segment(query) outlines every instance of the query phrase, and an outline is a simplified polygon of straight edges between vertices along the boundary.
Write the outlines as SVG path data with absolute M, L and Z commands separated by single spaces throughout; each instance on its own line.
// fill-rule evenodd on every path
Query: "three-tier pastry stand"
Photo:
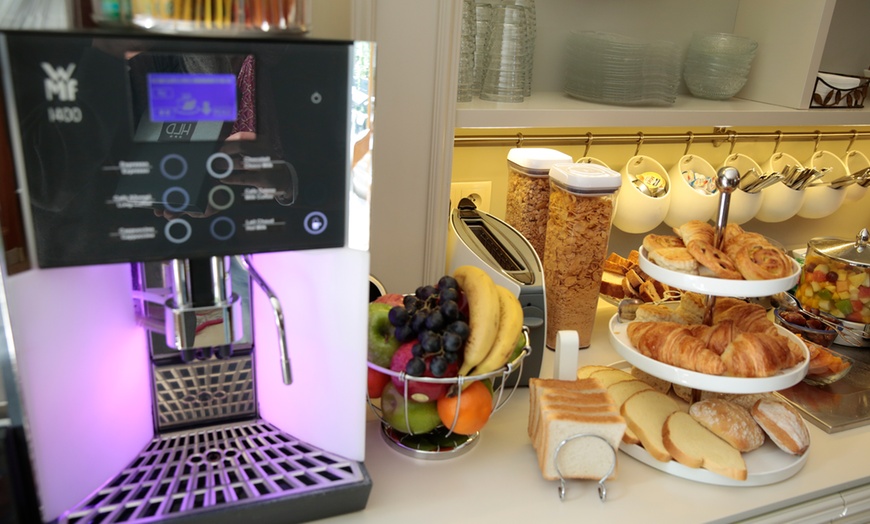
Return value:
M 665 364 L 641 354 L 631 343 L 627 334 L 627 325 L 615 314 L 609 322 L 610 338 L 613 347 L 625 361 L 625 367 L 634 366 L 652 375 L 675 384 L 691 388 L 693 401 L 698 401 L 701 390 L 729 394 L 752 394 L 772 392 L 790 387 L 802 381 L 808 371 L 809 353 L 805 344 L 796 336 L 784 328 L 776 326 L 780 333 L 795 342 L 804 351 L 804 360 L 799 364 L 769 377 L 749 378 L 709 375 Z M 772 484 L 789 478 L 801 470 L 807 459 L 808 452 L 800 456 L 791 455 L 781 450 L 768 438 L 763 446 L 753 451 L 743 454 L 747 467 L 747 479 L 742 481 L 731 479 L 706 470 L 687 467 L 675 461 L 661 462 L 655 459 L 639 445 L 621 444 L 620 449 L 630 456 L 652 467 L 673 475 L 704 483 L 731 486 L 755 486 Z M 640 247 L 639 267 L 651 277 L 673 287 L 707 295 L 705 323 L 709 325 L 716 297 L 730 296 L 743 298 L 764 297 L 788 290 L 796 285 L 800 277 L 800 266 L 792 259 L 793 271 L 787 277 L 773 280 L 731 280 L 680 273 L 663 268 L 650 261 L 645 250 Z M 738 187 L 740 175 L 734 167 L 724 167 L 718 171 L 716 183 L 720 194 L 716 228 L 716 247 L 721 248 L 723 235 L 727 220 L 731 193 Z

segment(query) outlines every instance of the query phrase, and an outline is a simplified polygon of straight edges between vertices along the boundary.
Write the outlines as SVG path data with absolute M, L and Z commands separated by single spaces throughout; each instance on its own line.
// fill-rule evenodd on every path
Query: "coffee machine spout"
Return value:
M 224 257 L 210 257 L 206 260 L 174 259 L 162 265 L 164 287 L 147 287 L 140 281 L 134 290 L 134 298 L 141 303 L 136 307 L 138 323 L 150 331 L 163 334 L 166 340 L 166 345 L 181 352 L 183 356 L 192 354 L 193 350 L 218 347 L 229 347 L 240 340 L 244 334 L 240 296 L 228 289 Z M 163 311 L 162 321 L 150 313 L 145 303 L 161 306 Z M 139 268 L 139 276 L 144 277 L 145 268 Z

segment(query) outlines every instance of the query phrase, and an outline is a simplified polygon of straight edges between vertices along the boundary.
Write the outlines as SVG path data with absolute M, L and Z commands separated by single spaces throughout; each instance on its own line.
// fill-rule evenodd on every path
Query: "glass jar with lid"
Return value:
M 572 163 L 572 157 L 557 150 L 545 148 L 512 148 L 508 154 L 508 177 L 505 221 L 523 235 L 534 248 L 539 258 L 543 260 L 550 188 L 549 175 L 550 167 L 557 163 Z
M 851 241 L 833 237 L 820 237 L 811 239 L 808 243 L 806 256 L 797 290 L 795 295 L 804 308 L 821 312 L 840 319 L 843 324 L 851 328 L 856 328 L 864 333 L 865 345 L 870 345 L 870 334 L 867 329 L 870 324 L 870 235 L 865 227 L 858 233 L 855 240 Z M 837 343 L 847 343 L 838 338 Z
M 546 295 L 547 334 L 546 343 L 549 348 L 555 348 L 557 333 L 562 330 L 572 330 L 578 332 L 579 348 L 589 347 L 595 318 L 602 272 L 602 264 L 607 255 L 616 195 L 621 185 L 621 175 L 605 166 L 588 163 L 554 164 L 549 171 L 550 188 L 545 248 L 543 260 Z

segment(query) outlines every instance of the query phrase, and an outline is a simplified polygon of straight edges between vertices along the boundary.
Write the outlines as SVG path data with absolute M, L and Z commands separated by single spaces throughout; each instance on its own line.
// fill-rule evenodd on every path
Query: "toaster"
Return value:
M 450 214 L 447 248 L 447 272 L 452 274 L 457 267 L 464 265 L 474 265 L 486 271 L 496 283 L 512 291 L 522 304 L 524 313 L 524 323 L 529 330 L 531 352 L 524 360 L 521 372 L 512 374 L 507 381 L 507 385 L 527 386 L 530 378 L 539 376 L 546 337 L 546 307 L 544 277 L 542 263 L 533 247 L 522 234 L 505 222 L 478 209 L 472 200 L 464 197 Z

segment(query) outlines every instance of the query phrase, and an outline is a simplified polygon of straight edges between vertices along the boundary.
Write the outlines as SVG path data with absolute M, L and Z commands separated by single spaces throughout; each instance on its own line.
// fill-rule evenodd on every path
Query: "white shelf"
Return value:
M 558 92 L 534 93 L 522 103 L 501 103 L 484 101 L 476 98 L 470 102 L 457 104 L 455 127 L 461 128 L 575 127 L 621 127 L 676 126 L 680 127 L 711 126 L 785 126 L 870 125 L 870 108 L 854 109 L 795 109 L 736 98 L 724 101 L 703 100 L 687 95 L 680 95 L 674 105 L 666 107 L 617 106 L 582 101 Z

